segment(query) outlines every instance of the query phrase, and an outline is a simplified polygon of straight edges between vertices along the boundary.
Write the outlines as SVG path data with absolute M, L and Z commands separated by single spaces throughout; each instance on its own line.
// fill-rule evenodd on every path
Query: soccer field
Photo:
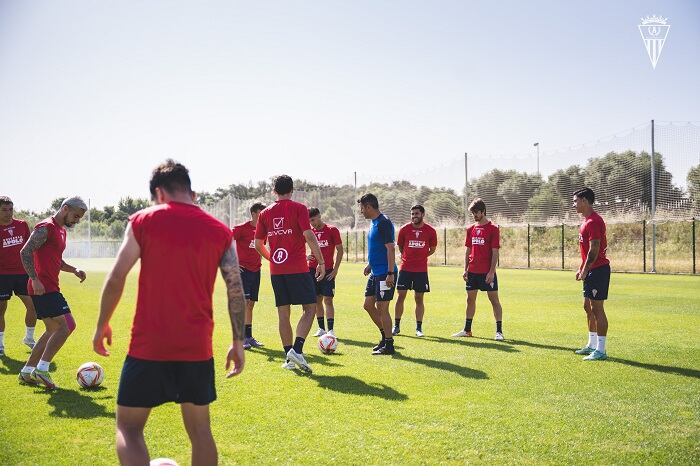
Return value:
M 245 372 L 236 379 L 224 379 L 223 359 L 230 337 L 223 283 L 219 280 L 215 293 L 215 349 L 218 399 L 212 406 L 212 424 L 222 464 L 423 464 L 446 463 L 536 464 L 700 464 L 700 281 L 698 277 L 613 274 L 607 310 L 609 319 L 608 362 L 583 362 L 573 351 L 585 342 L 586 331 L 579 284 L 570 272 L 503 270 L 499 272 L 506 342 L 493 342 L 494 324 L 488 299 L 479 296 L 472 340 L 449 337 L 464 325 L 464 286 L 459 268 L 431 268 L 431 293 L 426 297 L 425 338 L 413 336 L 413 308 L 410 294 L 393 358 L 370 355 L 379 336 L 362 307 L 365 278 L 360 264 L 343 264 L 338 281 L 336 301 L 336 332 L 340 341 L 337 354 L 323 356 L 311 336 L 304 350 L 315 372 L 309 376 L 280 369 L 282 354 L 269 278 L 265 275 L 254 319 L 254 335 L 267 346 L 247 353 Z M 0 465 L 115 464 L 114 413 L 119 373 L 127 347 L 136 293 L 137 273 L 132 273 L 112 323 L 115 335 L 111 358 L 102 358 L 92 352 L 91 341 L 98 312 L 99 295 L 108 263 L 93 260 L 80 263 L 89 271 L 85 284 L 68 274 L 62 274 L 62 290 L 70 304 L 79 327 L 55 359 L 54 378 L 60 388 L 54 392 L 18 385 L 16 376 L 29 352 L 21 344 L 24 311 L 17 299 L 10 301 L 5 336 L 6 357 L 0 358 Z M 176 404 L 156 408 L 145 432 L 151 455 L 175 458 L 180 464 L 189 464 L 189 445 Z M 108 374 L 101 390 L 81 391 L 74 380 L 76 367 L 90 359 L 101 363 Z

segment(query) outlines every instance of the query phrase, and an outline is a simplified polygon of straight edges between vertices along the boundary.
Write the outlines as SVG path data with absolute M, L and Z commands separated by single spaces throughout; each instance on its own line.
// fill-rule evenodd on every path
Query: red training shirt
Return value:
M 288 199 L 276 201 L 261 212 L 258 219 L 255 236 L 256 239 L 267 239 L 271 253 L 270 270 L 271 275 L 277 275 L 303 273 L 308 273 L 306 256 L 305 239 L 302 232 L 311 229 L 307 207 L 300 203 Z
M 45 293 L 56 292 L 60 291 L 59 284 L 59 274 L 61 270 L 62 262 L 62 254 L 65 249 L 66 243 L 66 230 L 57 224 L 54 218 L 51 217 L 40 222 L 35 226 L 34 230 L 44 227 L 47 231 L 48 235 L 45 243 L 34 251 L 33 255 L 37 277 L 45 287 Z M 31 279 L 28 282 L 28 291 L 30 295 L 34 295 Z
M 584 219 L 579 231 L 579 244 L 583 264 L 585 264 L 590 247 L 590 240 L 600 240 L 600 247 L 598 255 L 591 267 L 593 269 L 609 264 L 609 261 L 606 256 L 607 243 L 606 236 L 606 226 L 604 221 L 598 213 L 592 211 L 592 214 Z
M 141 262 L 136 310 L 131 332 L 131 341 L 128 354 L 136 358 L 159 361 L 204 361 L 212 358 L 213 309 L 212 295 L 219 266 L 225 251 L 231 247 L 232 233 L 228 227 L 195 205 L 173 202 L 143 209 L 129 217 L 134 236 L 140 247 Z
M 490 221 L 484 225 L 480 225 L 476 223 L 467 228 L 465 246 L 470 249 L 469 262 L 468 270 L 470 273 L 487 274 L 491 267 L 492 253 L 492 249 L 500 249 L 500 229 Z
M 312 227 L 312 231 L 316 235 L 324 261 L 326 270 L 330 270 L 334 268 L 334 253 L 337 245 L 342 245 L 342 239 L 338 228 L 332 225 L 325 224 L 322 229 L 318 230 Z M 314 258 L 308 261 L 308 268 L 317 268 L 317 260 Z
M 411 222 L 409 222 L 401 227 L 398 234 L 397 243 L 401 250 L 401 265 L 400 270 L 410 272 L 428 272 L 428 254 L 430 247 L 437 247 L 437 232 L 433 227 L 425 223 L 421 228 L 415 228 Z
M 21 220 L 13 219 L 9 225 L 0 225 L 0 239 L 2 242 L 0 249 L 0 275 L 24 275 L 26 272 L 21 261 L 20 252 L 30 235 L 30 231 L 27 222 Z
M 236 250 L 240 266 L 251 272 L 258 272 L 261 268 L 261 257 L 255 248 L 255 227 L 248 221 L 235 226 L 232 230 L 233 234 L 233 238 L 236 242 Z

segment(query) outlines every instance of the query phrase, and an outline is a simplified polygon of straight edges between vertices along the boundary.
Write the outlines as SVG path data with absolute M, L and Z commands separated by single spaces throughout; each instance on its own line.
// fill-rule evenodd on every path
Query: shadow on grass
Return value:
M 100 417 L 114 419 L 115 413 L 109 412 L 106 407 L 96 402 L 94 398 L 86 395 L 76 390 L 58 388 L 51 391 L 40 391 L 49 395 L 48 404 L 55 408 L 49 415 L 55 417 L 81 419 L 90 419 Z M 90 392 L 105 391 L 104 387 L 90 390 Z M 112 396 L 104 396 L 96 399 L 101 400 L 112 399 Z
M 338 376 L 316 375 L 310 375 L 309 378 L 318 382 L 320 388 L 332 390 L 341 393 L 348 394 L 372 396 L 392 401 L 404 401 L 408 399 L 407 395 L 399 392 L 393 388 L 384 384 L 377 383 L 373 384 L 369 384 L 357 378 L 344 375 Z
M 646 363 L 614 357 L 609 357 L 608 361 L 643 369 L 658 372 L 671 374 L 700 379 L 700 370 L 673 366 L 669 366 L 658 364 Z M 569 352 L 573 354 L 576 348 L 565 347 L 556 345 L 550 345 L 542 344 L 519 340 L 508 340 L 509 343 L 518 346 L 524 346 L 543 349 Z
M 253 348 L 247 351 L 253 354 L 257 353 L 265 356 L 268 362 L 278 362 L 281 364 L 286 359 L 284 356 L 283 350 L 279 349 L 273 349 L 265 347 L 260 347 L 258 348 Z M 309 354 L 308 352 L 304 352 L 305 359 L 311 364 L 317 364 L 330 367 L 342 367 L 342 364 L 330 361 L 329 357 L 318 354 Z M 335 356 L 342 356 L 342 352 L 341 354 Z
M 408 356 L 400 353 L 395 353 L 392 358 L 426 366 L 427 367 L 454 373 L 463 377 L 477 379 L 487 379 L 488 377 L 486 373 L 480 370 L 468 368 L 444 361 L 427 359 Z M 347 339 L 343 339 L 342 342 L 351 346 L 366 347 L 374 347 L 372 343 Z M 373 357 L 385 358 L 388 356 L 374 356 Z
M 5 356 L 0 357 L 0 361 L 3 365 L 0 369 L 0 375 L 7 375 L 11 374 L 16 376 L 24 366 L 26 360 L 17 360 L 12 358 L 7 355 L 3 355 Z M 55 371 L 57 367 L 55 363 L 51 361 L 49 371 Z
M 473 347 L 483 349 L 492 349 L 510 353 L 515 352 L 519 352 L 519 350 L 510 345 L 510 341 L 507 341 L 499 343 L 495 343 L 492 341 L 482 341 L 486 338 L 476 338 L 472 337 L 468 338 L 457 337 L 449 338 L 434 336 L 430 336 L 418 337 L 409 335 L 405 335 L 400 338 L 408 338 L 418 340 L 423 340 L 432 342 L 456 344 L 459 345 Z M 480 341 L 473 341 L 478 339 Z

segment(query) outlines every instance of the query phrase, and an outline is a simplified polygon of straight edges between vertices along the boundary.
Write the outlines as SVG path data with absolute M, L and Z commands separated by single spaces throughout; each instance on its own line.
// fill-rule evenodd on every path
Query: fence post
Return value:
M 444 265 L 447 265 L 447 229 L 448 228 L 444 227 Z
M 349 244 L 350 246 L 349 239 L 349 231 L 350 230 L 346 231 L 346 262 L 349 262 Z
M 646 220 L 642 220 L 642 233 L 643 239 L 642 237 L 643 243 L 643 272 L 646 272 Z
M 563 222 L 561 225 L 561 267 L 563 271 L 565 268 L 565 227 Z
M 358 237 L 358 232 L 359 231 L 355 230 L 355 261 L 357 264 L 358 260 L 358 249 L 359 251 L 358 242 L 359 244 Z
M 530 235 L 530 225 L 528 222 L 527 227 L 527 267 L 530 268 L 531 264 L 531 255 L 530 244 L 531 240 Z
M 362 259 L 364 263 L 366 256 L 366 254 L 365 250 L 366 242 L 365 231 L 363 231 L 362 236 L 363 241 L 362 242 Z
M 652 257 L 651 272 L 656 274 L 656 220 L 655 216 L 656 206 L 656 193 L 655 170 L 655 123 L 653 119 L 651 121 L 651 210 L 652 232 Z
M 696 225 L 695 221 L 697 220 L 693 216 L 692 221 L 692 273 L 696 275 Z

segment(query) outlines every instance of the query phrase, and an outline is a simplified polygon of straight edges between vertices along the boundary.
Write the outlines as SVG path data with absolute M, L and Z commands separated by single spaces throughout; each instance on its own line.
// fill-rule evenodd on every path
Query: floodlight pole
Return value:
M 464 201 L 464 213 L 465 219 L 464 224 L 466 225 L 468 221 L 468 216 L 467 212 L 468 200 L 467 198 L 468 194 L 469 181 L 468 180 L 468 154 L 466 151 L 464 154 L 465 178 Z
M 656 225 L 655 221 L 656 201 L 656 191 L 655 168 L 655 124 L 653 118 L 651 121 L 651 209 L 652 231 L 652 257 L 651 272 L 656 273 Z
M 89 197 L 88 202 L 88 258 L 92 258 L 91 237 L 91 200 Z

